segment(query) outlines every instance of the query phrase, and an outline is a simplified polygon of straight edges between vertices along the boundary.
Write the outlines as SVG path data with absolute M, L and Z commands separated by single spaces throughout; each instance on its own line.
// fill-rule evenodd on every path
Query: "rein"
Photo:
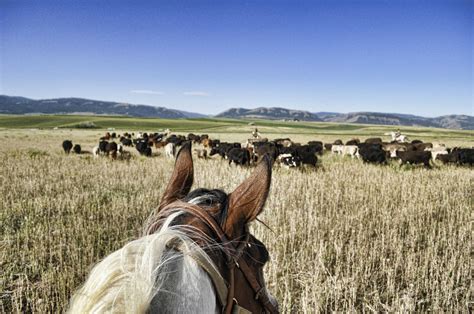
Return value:
M 206 224 L 218 238 L 223 248 L 227 261 L 229 284 L 228 286 L 220 273 L 215 271 L 214 267 L 208 263 L 206 258 L 199 254 L 190 250 L 183 242 L 174 240 L 167 242 L 167 247 L 175 249 L 192 257 L 208 274 L 212 280 L 217 292 L 224 314 L 237 313 L 252 313 L 238 305 L 237 301 L 234 297 L 235 291 L 235 271 L 241 271 L 255 293 L 255 300 L 259 300 L 267 313 L 280 313 L 270 300 L 264 286 L 261 286 L 245 259 L 242 257 L 245 246 L 249 243 L 250 234 L 246 225 L 245 230 L 245 239 L 236 247 L 227 237 L 218 222 L 204 209 L 199 206 L 180 201 L 177 201 L 161 210 L 158 216 L 165 216 L 168 210 L 177 208 L 205 222 Z

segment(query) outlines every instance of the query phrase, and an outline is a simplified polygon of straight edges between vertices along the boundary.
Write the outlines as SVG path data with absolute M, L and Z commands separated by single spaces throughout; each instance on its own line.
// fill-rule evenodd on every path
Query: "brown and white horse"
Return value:
M 190 192 L 193 181 L 193 164 L 190 143 L 185 143 L 178 154 L 173 173 L 158 207 L 152 214 L 144 229 L 144 236 L 127 244 L 122 248 L 108 256 L 95 266 L 84 285 L 72 296 L 69 313 L 109 312 L 134 313 L 152 312 L 172 313 L 278 313 L 278 304 L 266 289 L 263 273 L 263 267 L 270 257 L 264 245 L 249 232 L 248 226 L 262 211 L 269 191 L 271 179 L 271 159 L 264 157 L 252 174 L 231 193 L 227 194 L 221 190 L 196 189 Z

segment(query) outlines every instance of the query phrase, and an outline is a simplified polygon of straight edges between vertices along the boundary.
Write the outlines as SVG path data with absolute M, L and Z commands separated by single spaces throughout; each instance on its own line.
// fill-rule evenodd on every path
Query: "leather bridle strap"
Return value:
M 270 300 L 266 291 L 263 291 L 267 288 L 261 286 L 245 260 L 245 259 L 241 258 L 238 262 L 239 263 L 239 267 L 245 277 L 252 288 L 256 292 L 255 299 L 260 301 L 263 305 L 266 310 L 271 313 L 279 313 L 279 311 Z

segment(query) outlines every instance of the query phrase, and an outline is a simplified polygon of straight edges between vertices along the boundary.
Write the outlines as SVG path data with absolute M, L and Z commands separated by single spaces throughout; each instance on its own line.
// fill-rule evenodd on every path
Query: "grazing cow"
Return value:
M 311 165 L 316 167 L 317 162 L 317 158 L 316 154 L 318 153 L 321 146 L 313 145 L 300 145 L 302 146 L 284 147 L 280 147 L 279 151 L 280 155 L 278 156 L 278 160 L 282 163 L 288 167 L 297 167 L 303 164 Z
M 177 146 L 180 146 L 186 141 L 186 137 L 185 137 L 181 135 L 177 135 L 173 134 L 173 135 L 167 137 L 166 140 L 167 143 L 174 143 L 176 147 Z
M 302 146 L 297 146 L 291 147 L 296 153 L 297 154 L 301 156 L 299 157 L 303 157 L 303 155 L 310 154 L 314 155 L 316 154 L 320 154 L 322 151 L 322 146 L 316 145 L 300 145 Z
M 120 141 L 123 144 L 121 145 L 128 146 L 133 146 L 132 140 L 130 138 L 122 137 L 121 136 Z
M 314 152 L 313 152 L 309 150 L 303 150 L 296 150 L 296 155 L 292 156 L 295 157 L 294 162 L 298 163 L 298 161 L 304 164 L 310 165 L 316 167 L 317 161 L 318 159 Z
M 207 159 L 207 150 L 205 149 L 194 149 L 194 151 L 196 154 L 198 158 Z
M 338 139 L 334 141 L 333 145 L 343 145 L 343 144 L 342 140 Z
M 166 157 L 170 158 L 174 158 L 175 157 L 176 149 L 176 144 L 174 143 L 168 143 L 165 147 L 165 151 Z
M 250 165 L 250 154 L 248 150 L 244 148 L 233 148 L 228 151 L 227 156 L 227 157 L 229 161 L 229 165 L 233 164 L 231 163 L 233 162 L 237 165 Z
M 117 157 L 118 148 L 117 143 L 113 142 L 110 142 L 106 144 L 105 148 L 105 152 L 107 156 L 111 156 L 113 158 L 111 159 L 116 159 Z
M 301 164 L 301 158 L 298 156 L 294 156 L 291 154 L 282 154 L 278 156 L 278 160 L 286 167 L 288 168 L 299 167 Z
M 72 148 L 73 148 L 73 144 L 72 141 L 68 140 L 64 140 L 62 144 L 63 149 L 66 154 L 69 154 Z
M 412 139 L 411 144 L 419 144 L 423 143 L 423 141 L 416 139 L 414 140 L 413 141 Z
M 331 151 L 333 144 L 327 143 L 325 144 L 324 145 L 324 149 L 328 151 Z
M 241 148 L 241 144 L 239 143 L 234 143 L 218 142 L 211 150 L 211 151 L 209 155 L 212 156 L 216 154 L 220 155 L 223 159 L 227 158 L 227 153 L 233 148 Z
M 148 142 L 141 140 L 139 141 L 137 141 L 135 147 L 136 149 L 140 154 L 141 155 L 149 157 L 151 157 L 152 153 L 152 151 L 148 144 Z
M 342 153 L 344 146 L 344 145 L 333 144 L 331 148 L 331 152 L 334 154 L 342 154 Z
M 102 140 L 99 143 L 99 151 L 102 153 L 106 153 L 106 148 L 108 144 L 108 141 Z
M 423 164 L 427 168 L 431 168 L 430 162 L 431 156 L 431 152 L 427 151 L 397 151 L 397 157 L 399 157 L 401 161 L 400 166 L 401 166 L 406 163 L 413 164 Z
M 440 155 L 445 155 L 449 153 L 448 149 L 444 148 L 446 147 L 442 147 L 438 146 L 440 147 L 426 148 L 425 151 L 430 151 L 432 155 L 432 159 L 435 160 L 437 160 L 437 156 Z
M 468 164 L 472 166 L 474 163 L 474 148 L 459 148 L 455 147 L 452 151 L 455 157 L 458 164 Z
M 358 147 L 358 153 L 357 151 L 358 157 L 360 157 L 363 161 L 364 162 L 368 163 L 385 164 L 387 161 L 387 156 L 388 152 L 384 151 L 381 144 L 375 144 L 365 143 L 363 144 L 359 144 Z
M 367 138 L 365 141 L 366 144 L 382 144 L 383 142 L 381 138 Z
M 81 154 L 81 146 L 79 144 L 75 144 L 73 148 L 73 151 L 77 154 Z
M 191 141 L 194 143 L 195 143 L 199 142 L 200 138 L 201 137 L 192 133 L 189 133 L 186 138 L 186 140 Z
M 219 139 L 213 139 L 213 140 L 208 143 L 210 143 L 210 147 L 213 148 L 217 147 L 221 142 Z
M 323 153 L 323 143 L 320 141 L 309 141 L 307 145 L 307 146 L 311 148 L 309 149 L 320 155 L 324 154 Z
M 460 165 L 468 165 L 472 166 L 474 163 L 474 148 L 453 148 L 453 149 L 450 153 L 442 155 L 437 155 L 437 159 L 442 161 L 444 163 L 452 163 Z
M 346 145 L 356 145 L 360 143 L 360 140 L 358 138 L 354 138 L 346 142 Z
M 358 150 L 358 146 L 356 145 L 344 145 L 343 144 L 341 153 L 344 157 L 345 156 L 347 155 L 352 157 L 352 158 L 356 157 Z

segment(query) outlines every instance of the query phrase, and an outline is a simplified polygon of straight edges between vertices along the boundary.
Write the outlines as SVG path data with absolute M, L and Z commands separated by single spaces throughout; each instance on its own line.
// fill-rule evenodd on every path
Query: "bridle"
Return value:
M 180 201 L 176 201 L 162 209 L 159 213 L 159 216 L 165 217 L 169 211 L 179 209 L 199 219 L 205 223 L 217 237 L 221 245 L 226 257 L 226 265 L 228 269 L 228 285 L 221 274 L 215 270 L 213 266 L 208 263 L 206 259 L 197 252 L 191 250 L 181 241 L 177 237 L 167 242 L 167 247 L 175 249 L 192 257 L 209 275 L 217 291 L 219 301 L 225 314 L 236 313 L 252 313 L 240 306 L 234 296 L 235 292 L 235 272 L 240 271 L 244 276 L 254 292 L 255 300 L 258 300 L 265 310 L 266 313 L 279 313 L 278 308 L 271 302 L 265 287 L 260 284 L 256 276 L 252 271 L 246 260 L 242 257 L 245 247 L 249 244 L 250 234 L 246 225 L 244 238 L 237 247 L 228 239 L 219 223 L 216 220 L 208 211 L 196 205 Z

